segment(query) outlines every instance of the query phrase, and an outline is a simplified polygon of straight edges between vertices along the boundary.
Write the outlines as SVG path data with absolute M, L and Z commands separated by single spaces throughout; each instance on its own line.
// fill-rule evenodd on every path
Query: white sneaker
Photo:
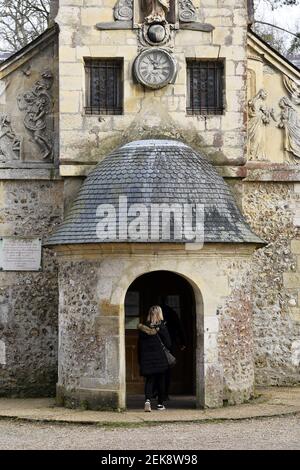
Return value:
M 161 411 L 166 410 L 165 406 L 160 404 L 157 405 L 157 410 Z
M 151 412 L 151 405 L 150 400 L 146 400 L 144 407 L 144 411 L 147 412 Z

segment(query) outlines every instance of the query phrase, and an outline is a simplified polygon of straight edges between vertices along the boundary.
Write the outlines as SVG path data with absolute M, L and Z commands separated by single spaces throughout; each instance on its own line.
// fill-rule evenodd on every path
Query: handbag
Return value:
M 176 359 L 172 354 L 166 347 L 162 341 L 158 333 L 157 332 L 157 336 L 159 340 L 166 357 L 168 364 L 168 365 L 170 368 L 175 366 L 177 361 L 176 360 Z

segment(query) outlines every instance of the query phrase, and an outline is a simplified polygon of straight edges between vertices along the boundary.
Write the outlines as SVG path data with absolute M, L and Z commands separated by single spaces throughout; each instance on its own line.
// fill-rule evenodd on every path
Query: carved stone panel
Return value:
M 0 114 L 0 163 L 4 163 L 15 160 L 20 160 L 21 156 L 21 138 L 17 137 L 17 136 L 12 127 L 11 119 L 8 114 Z
M 48 117 L 52 110 L 53 102 L 50 92 L 53 82 L 53 76 L 51 71 L 47 70 L 41 73 L 41 79 L 36 81 L 30 90 L 18 95 L 17 100 L 19 109 L 25 113 L 23 122 L 25 127 L 33 136 L 34 140 L 39 147 L 42 153 L 41 158 L 48 161 L 52 159 L 53 149 L 53 139 L 52 130 L 50 129 Z
M 170 10 L 170 0 L 142 0 L 142 10 L 144 14 L 144 21 L 149 24 L 154 23 L 163 23 L 167 22 L 167 16 Z
M 210 32 L 214 29 L 214 26 L 208 23 L 200 23 L 197 19 L 197 12 L 192 0 L 117 0 L 114 9 L 114 22 L 101 22 L 96 24 L 96 28 L 100 30 L 112 30 L 137 29 L 143 28 L 148 25 L 171 25 L 171 29 L 185 29 L 197 31 Z
M 179 0 L 179 20 L 182 22 L 189 22 L 196 21 L 197 17 L 195 8 L 192 1 L 190 0 Z
M 298 84 L 293 80 L 285 75 L 283 75 L 283 83 L 290 96 L 291 100 L 294 104 L 300 104 L 300 86 L 299 82 Z
M 291 101 L 288 97 L 282 97 L 279 102 L 279 106 L 281 110 L 279 123 L 278 127 L 284 130 L 284 149 L 289 155 L 289 159 L 295 163 L 300 163 L 300 116 L 298 111 Z
M 133 0 L 133 28 L 139 28 L 143 24 L 168 24 L 168 23 L 174 27 L 178 28 L 178 0 Z
M 118 0 L 114 8 L 114 16 L 115 20 L 122 21 L 128 21 L 132 20 L 133 16 L 133 0 Z
M 267 93 L 265 89 L 261 89 L 248 103 L 248 112 L 249 122 L 248 127 L 249 159 L 252 160 L 268 160 L 265 149 L 265 127 L 270 124 L 272 118 L 276 122 L 276 118 L 273 109 L 268 107 L 265 103 L 267 97 Z
M 153 46 L 166 46 L 169 48 L 174 48 L 174 30 L 171 30 L 169 23 L 163 24 L 148 24 L 144 23 L 138 31 L 139 50 L 140 50 L 146 47 Z

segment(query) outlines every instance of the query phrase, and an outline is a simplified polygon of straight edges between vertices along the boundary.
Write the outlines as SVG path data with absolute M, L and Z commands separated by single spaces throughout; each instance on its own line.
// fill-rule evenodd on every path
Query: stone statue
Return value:
M 145 23 L 152 23 L 154 22 L 161 23 L 168 21 L 166 19 L 168 13 L 170 9 L 170 0 L 142 0 L 142 9 L 145 15 Z
M 261 89 L 248 103 L 248 117 L 249 115 L 248 133 L 250 160 L 267 160 L 267 157 L 265 153 L 265 128 L 271 121 L 271 117 L 275 122 L 276 120 L 273 109 L 267 107 L 264 103 L 267 97 L 267 93 L 265 89 Z
M 4 163 L 8 161 L 16 160 L 20 158 L 21 141 L 16 135 L 12 128 L 11 119 L 7 114 L 2 114 L 0 117 L 0 162 Z
M 282 97 L 279 102 L 279 107 L 281 108 L 280 121 L 277 127 L 284 129 L 285 134 L 284 141 L 284 147 L 285 151 L 289 152 L 294 157 L 293 159 L 299 163 L 300 155 L 300 117 L 297 111 L 291 101 L 286 97 Z
M 32 132 L 35 141 L 41 149 L 42 153 L 41 158 L 45 160 L 52 156 L 53 138 L 47 126 L 47 117 L 52 108 L 52 100 L 49 91 L 53 82 L 53 74 L 49 71 L 44 71 L 41 75 L 42 79 L 35 82 L 31 90 L 19 95 L 17 99 L 19 108 L 21 111 L 25 111 L 24 124 L 27 129 Z

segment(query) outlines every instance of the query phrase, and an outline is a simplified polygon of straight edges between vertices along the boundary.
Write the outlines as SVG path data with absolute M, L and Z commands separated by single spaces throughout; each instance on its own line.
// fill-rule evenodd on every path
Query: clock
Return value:
M 151 48 L 140 53 L 135 60 L 134 65 L 134 74 L 139 83 L 147 87 L 154 89 L 162 88 L 163 87 L 170 83 L 174 83 L 177 71 L 177 65 L 175 60 L 170 53 L 163 49 L 159 48 Z

